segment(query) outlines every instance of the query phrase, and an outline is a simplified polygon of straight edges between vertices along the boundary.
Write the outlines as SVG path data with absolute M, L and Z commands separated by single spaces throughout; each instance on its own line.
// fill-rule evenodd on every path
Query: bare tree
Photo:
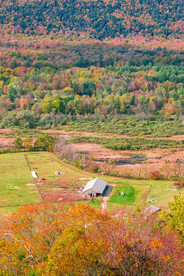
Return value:
M 54 147 L 54 151 L 60 158 L 64 158 L 68 160 L 73 163 L 78 159 L 80 155 L 78 153 L 74 151 L 71 144 L 66 140 L 64 136 L 59 136 L 59 137 L 56 141 Z

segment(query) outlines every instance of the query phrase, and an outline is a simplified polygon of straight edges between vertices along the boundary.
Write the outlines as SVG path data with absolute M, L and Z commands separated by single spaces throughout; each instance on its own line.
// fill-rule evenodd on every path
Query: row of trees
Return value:
M 42 135 L 36 139 L 30 138 L 32 137 L 28 137 L 24 139 L 20 138 L 22 137 L 17 136 L 14 140 L 13 142 L 14 148 L 19 150 L 23 149 L 27 151 L 39 151 L 37 150 L 44 151 L 50 151 L 52 152 L 54 148 L 55 138 L 56 137 L 52 136 L 45 134 L 46 135 Z

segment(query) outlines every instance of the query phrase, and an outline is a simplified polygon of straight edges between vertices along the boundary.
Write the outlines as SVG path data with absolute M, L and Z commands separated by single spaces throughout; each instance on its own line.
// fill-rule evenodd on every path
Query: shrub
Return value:
M 184 182 L 180 182 L 182 181 L 178 182 L 177 182 L 172 185 L 175 186 L 180 189 L 183 188 L 184 188 Z

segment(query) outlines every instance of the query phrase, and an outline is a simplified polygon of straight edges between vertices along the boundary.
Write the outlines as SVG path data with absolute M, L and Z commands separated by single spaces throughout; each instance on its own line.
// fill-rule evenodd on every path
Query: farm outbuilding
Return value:
M 34 179 L 38 178 L 38 176 L 36 172 L 35 171 L 31 171 L 32 176 Z
M 102 195 L 107 185 L 107 182 L 99 178 L 96 178 L 92 180 L 87 183 L 82 192 L 83 196 L 89 196 L 93 197 L 100 196 Z

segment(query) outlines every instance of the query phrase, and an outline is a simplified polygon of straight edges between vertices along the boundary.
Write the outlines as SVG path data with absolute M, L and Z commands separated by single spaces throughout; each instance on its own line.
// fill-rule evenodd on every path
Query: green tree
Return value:
M 34 112 L 27 110 L 23 110 L 19 112 L 18 111 L 16 118 L 18 121 L 18 125 L 19 125 L 24 128 L 35 128 L 36 124 L 36 118 Z
M 13 101 L 14 101 L 17 95 L 17 91 L 14 87 L 10 86 L 8 92 L 8 96 L 12 102 Z
M 1 128 L 7 128 L 11 127 L 16 126 L 18 125 L 18 121 L 16 117 L 17 113 L 15 111 L 13 112 L 9 112 L 7 116 L 2 120 L 1 124 Z
M 24 141 L 24 146 L 26 150 L 31 151 L 33 148 L 33 139 L 28 137 L 28 139 L 27 137 Z
M 45 151 L 50 151 L 52 152 L 54 147 L 54 143 L 56 139 L 56 137 L 45 134 L 45 135 L 42 136 L 38 138 L 37 139 L 34 145 L 35 149 Z
M 18 149 L 22 149 L 23 147 L 23 142 L 21 138 L 20 137 L 16 137 L 13 142 L 14 147 Z
M 74 94 L 74 89 L 70 87 L 65 87 L 62 91 L 62 92 L 67 94 L 72 95 Z
M 52 104 L 52 108 L 53 108 L 57 111 L 55 112 L 60 112 L 64 113 L 65 109 L 65 104 L 63 100 L 58 98 L 57 98 L 53 100 L 51 106 Z
M 52 109 L 51 101 L 49 97 L 46 97 L 41 103 L 41 108 L 44 113 L 50 113 Z

